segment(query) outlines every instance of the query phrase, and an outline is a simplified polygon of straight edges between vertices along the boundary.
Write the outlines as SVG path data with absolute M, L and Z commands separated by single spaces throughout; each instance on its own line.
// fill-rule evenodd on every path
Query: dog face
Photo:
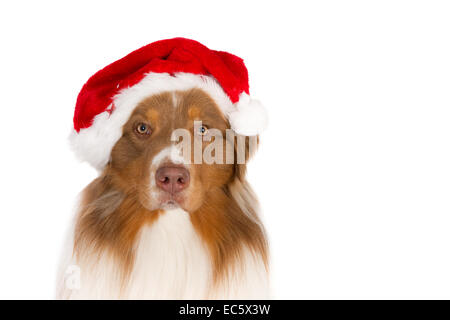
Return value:
M 122 136 L 113 149 L 107 169 L 115 184 L 128 194 L 135 193 L 141 205 L 149 210 L 168 209 L 175 207 L 180 207 L 186 211 L 193 212 L 203 204 L 208 193 L 227 184 L 236 172 L 236 165 L 232 163 L 228 164 L 224 161 L 211 164 L 204 161 L 196 161 L 194 153 L 200 149 L 201 157 L 206 148 L 211 148 L 210 144 L 217 143 L 222 149 L 223 156 L 229 149 L 235 152 L 234 139 L 227 139 L 226 131 L 230 126 L 214 101 L 199 88 L 187 91 L 177 92 L 168 92 L 152 96 L 142 101 L 136 108 L 123 128 Z M 181 129 L 189 136 L 183 136 L 182 141 L 174 141 L 173 131 Z M 223 139 L 218 140 L 218 135 L 213 133 L 220 133 Z

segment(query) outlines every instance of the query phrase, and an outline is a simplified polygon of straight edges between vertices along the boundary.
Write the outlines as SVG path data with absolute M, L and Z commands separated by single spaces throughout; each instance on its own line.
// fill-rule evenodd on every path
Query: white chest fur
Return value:
M 268 281 L 266 271 L 261 260 L 255 257 L 249 250 L 245 250 L 241 267 L 230 270 L 230 278 L 219 286 L 212 286 L 212 268 L 211 261 L 206 247 L 194 229 L 188 213 L 180 209 L 175 209 L 163 213 L 151 226 L 145 227 L 141 230 L 135 245 L 135 261 L 125 290 L 120 290 L 120 284 L 118 278 L 119 273 L 113 260 L 105 255 L 92 261 L 80 262 L 74 261 L 70 262 L 79 266 L 81 274 L 79 289 L 71 290 L 65 287 L 61 292 L 60 297 L 77 299 L 102 298 L 159 299 L 202 299 L 215 298 L 220 299 L 235 298 L 268 298 Z
M 189 214 L 180 209 L 165 212 L 152 225 L 141 230 L 140 238 L 137 243 L 135 264 L 130 281 L 129 298 L 170 299 L 200 299 L 207 296 L 209 289 L 209 280 L 211 276 L 211 267 L 206 248 L 195 231 L 190 221 Z

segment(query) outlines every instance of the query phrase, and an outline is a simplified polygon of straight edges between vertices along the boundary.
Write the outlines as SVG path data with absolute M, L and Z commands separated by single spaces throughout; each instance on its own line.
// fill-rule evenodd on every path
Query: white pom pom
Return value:
M 257 100 L 251 99 L 248 94 L 242 93 L 239 100 L 235 105 L 237 110 L 232 111 L 229 115 L 229 119 L 232 129 L 237 133 L 241 135 L 250 136 L 258 135 L 263 132 L 266 128 L 268 123 L 268 119 L 267 112 L 263 105 Z

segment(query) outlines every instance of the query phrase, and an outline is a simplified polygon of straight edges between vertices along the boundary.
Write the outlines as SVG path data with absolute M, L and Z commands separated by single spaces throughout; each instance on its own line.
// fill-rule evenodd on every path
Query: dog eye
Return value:
M 151 132 L 149 125 L 144 123 L 138 123 L 136 126 L 135 130 L 138 134 L 143 135 L 149 135 Z
M 198 134 L 203 136 L 207 134 L 208 133 L 208 129 L 207 126 L 203 125 L 201 126 L 199 126 L 197 130 L 197 132 Z

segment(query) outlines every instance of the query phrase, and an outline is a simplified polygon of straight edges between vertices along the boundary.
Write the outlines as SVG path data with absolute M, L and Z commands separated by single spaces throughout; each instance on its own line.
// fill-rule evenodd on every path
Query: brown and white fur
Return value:
M 83 190 L 59 281 L 58 297 L 65 299 L 254 299 L 269 297 L 268 264 L 268 247 L 265 232 L 257 213 L 258 207 L 256 199 L 245 178 L 246 164 L 189 164 L 180 156 L 177 144 L 170 139 L 173 129 L 184 128 L 192 134 L 192 141 L 199 138 L 193 122 L 199 120 L 209 128 L 216 128 L 225 134 L 225 130 L 230 128 L 229 123 L 212 98 L 200 88 L 183 91 L 171 91 L 153 95 L 142 100 L 134 110 L 123 128 L 122 135 L 113 148 L 109 162 L 98 177 Z M 162 167 L 186 169 L 189 175 L 189 185 L 178 192 L 170 192 L 159 187 L 155 174 Z M 64 271 L 72 265 L 80 269 L 80 282 L 78 288 L 68 288 Z M 144 123 L 149 132 L 140 132 L 136 127 Z M 247 146 L 245 158 L 251 157 Z M 224 138 L 224 147 L 231 142 Z M 203 141 L 203 149 L 209 144 Z

